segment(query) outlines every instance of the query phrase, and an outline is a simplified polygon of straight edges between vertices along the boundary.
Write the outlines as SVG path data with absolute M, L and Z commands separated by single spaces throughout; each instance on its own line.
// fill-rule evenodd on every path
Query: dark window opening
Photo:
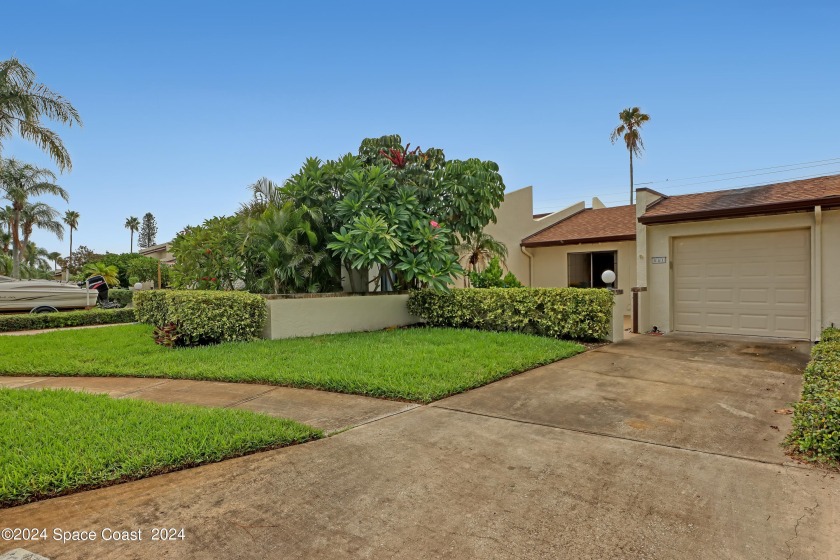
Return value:
M 593 287 L 598 288 L 617 287 L 617 280 L 611 285 L 604 283 L 601 278 L 604 271 L 611 270 L 617 274 L 617 251 L 607 251 L 605 252 L 575 253 L 568 254 L 568 287 L 575 287 L 586 288 Z

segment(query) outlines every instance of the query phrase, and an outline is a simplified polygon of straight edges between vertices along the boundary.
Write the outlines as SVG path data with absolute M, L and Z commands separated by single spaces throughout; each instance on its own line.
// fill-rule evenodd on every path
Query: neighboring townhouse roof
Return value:
M 683 195 L 667 196 L 651 204 L 639 219 L 640 223 L 649 224 L 778 213 L 810 209 L 817 205 L 825 207 L 840 207 L 840 174 L 746 188 Z
M 522 240 L 522 246 L 532 247 L 612 241 L 632 240 L 636 239 L 636 210 L 633 204 L 623 206 L 582 210 Z

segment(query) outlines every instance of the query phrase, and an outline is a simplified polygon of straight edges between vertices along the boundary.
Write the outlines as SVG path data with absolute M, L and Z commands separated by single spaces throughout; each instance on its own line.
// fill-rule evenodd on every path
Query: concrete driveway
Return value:
M 143 542 L 45 542 L 0 543 L 10 549 L 20 546 L 52 558 L 413 558 L 736 559 L 840 559 L 840 481 L 828 473 L 787 463 L 778 446 L 790 419 L 772 412 L 796 399 L 804 354 L 787 345 L 672 337 L 637 337 L 467 393 L 367 424 L 320 441 L 127 484 L 0 511 L 0 526 L 101 530 L 105 527 L 143 531 Z M 185 539 L 165 542 L 148 540 L 154 527 L 185 528 Z

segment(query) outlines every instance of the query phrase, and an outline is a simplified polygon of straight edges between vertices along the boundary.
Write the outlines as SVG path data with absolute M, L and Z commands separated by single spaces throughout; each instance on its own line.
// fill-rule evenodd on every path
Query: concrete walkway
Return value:
M 0 511 L 0 526 L 98 530 L 109 528 L 144 531 L 142 542 L 8 542 L 56 560 L 76 558 L 505 558 L 634 559 L 840 559 L 840 482 L 830 473 L 790 463 L 777 447 L 790 418 L 773 413 L 796 396 L 804 353 L 788 345 L 744 343 L 672 337 L 657 338 L 640 336 L 424 407 L 415 408 L 318 441 L 143 480 Z M 165 542 L 149 541 L 152 527 L 184 528 L 184 538 Z
M 321 429 L 329 433 L 377 420 L 419 406 L 412 404 L 315 390 L 299 389 L 256 384 L 146 378 L 64 377 L 0 377 L 0 387 L 35 389 L 60 388 L 107 394 L 115 398 L 133 398 L 164 403 L 181 403 L 212 407 L 239 408 L 295 420 Z

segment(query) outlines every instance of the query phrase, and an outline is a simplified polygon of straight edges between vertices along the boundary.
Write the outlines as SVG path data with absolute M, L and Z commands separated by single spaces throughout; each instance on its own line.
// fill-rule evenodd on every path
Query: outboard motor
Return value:
M 104 277 L 100 275 L 89 277 L 86 281 L 79 283 L 79 287 L 85 285 L 89 289 L 94 289 L 98 292 L 96 305 L 102 308 L 116 308 L 120 307 L 119 304 L 109 301 L 108 297 L 109 293 L 109 289 Z

